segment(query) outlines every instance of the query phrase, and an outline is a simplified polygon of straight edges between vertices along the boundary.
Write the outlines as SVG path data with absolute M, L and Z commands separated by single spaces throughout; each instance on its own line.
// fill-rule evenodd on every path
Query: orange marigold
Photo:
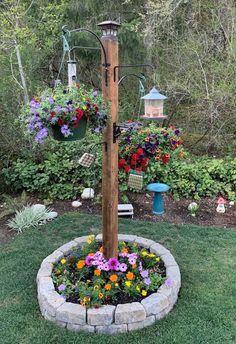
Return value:
M 96 276 L 100 276 L 101 272 L 101 270 L 97 269 L 94 271 L 94 275 Z
M 114 274 L 109 277 L 109 278 L 111 282 L 117 282 L 118 278 L 119 277 L 115 274 Z
M 123 253 L 128 253 L 128 248 L 122 248 L 121 251 Z
M 134 274 L 133 273 L 129 271 L 126 275 L 126 277 L 128 280 L 132 280 L 134 278 Z
M 100 252 L 103 253 L 103 247 L 102 245 L 99 249 Z
M 132 264 L 132 268 L 134 269 L 137 268 L 137 264 Z
M 106 284 L 104 288 L 106 289 L 104 290 L 110 290 L 112 286 L 110 285 L 112 284 L 107 283 L 109 284 Z
M 77 262 L 77 267 L 78 269 L 82 269 L 85 265 L 85 260 L 81 260 Z

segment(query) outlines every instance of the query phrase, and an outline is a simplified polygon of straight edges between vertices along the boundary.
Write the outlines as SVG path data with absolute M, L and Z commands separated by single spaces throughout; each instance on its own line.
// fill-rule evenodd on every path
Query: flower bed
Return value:
M 69 329 L 80 330 L 101 333 L 114 333 L 130 331 L 150 325 L 164 316 L 172 309 L 177 299 L 181 282 L 179 269 L 175 260 L 168 250 L 153 241 L 131 235 L 124 235 L 119 235 L 120 249 L 123 254 L 118 261 L 114 259 L 107 262 L 102 259 L 102 255 L 98 254 L 99 250 L 93 255 L 89 255 L 91 247 L 101 247 L 102 238 L 100 234 L 87 246 L 88 237 L 78 238 L 69 243 L 62 246 L 43 261 L 37 276 L 39 304 L 43 317 Z M 81 278 L 78 285 L 71 283 L 72 266 L 75 273 Z M 71 268 L 69 268 L 70 257 L 72 252 L 81 255 L 71 262 Z M 128 251 L 135 247 L 140 253 L 126 252 L 125 247 Z M 95 259 L 102 260 L 100 265 L 94 263 Z M 122 296 L 128 295 L 129 299 L 121 301 Z M 159 283 L 154 282 L 154 275 L 158 276 Z M 75 299 L 77 303 L 70 302 L 70 296 Z M 146 266 L 155 259 L 160 258 L 154 263 Z M 82 273 L 83 269 L 90 271 L 89 273 Z M 100 270 L 99 276 L 96 276 L 96 270 Z M 76 295 L 75 287 L 80 289 Z M 142 291 L 146 291 L 147 295 L 142 294 Z M 143 258 L 141 253 L 146 251 Z M 56 284 L 56 291 L 54 285 L 53 280 Z M 123 273 L 120 269 L 126 269 Z M 90 279 L 85 281 L 88 275 Z M 99 293 L 103 294 L 100 299 Z M 137 267 L 132 268 L 136 263 Z M 84 252 L 87 247 L 88 251 Z
M 73 251 L 68 255 L 62 258 L 54 267 L 52 275 L 56 290 L 68 301 L 75 303 L 79 303 L 88 308 L 93 307 L 97 308 L 102 305 L 107 304 L 115 305 L 119 303 L 124 303 L 132 301 L 140 301 L 152 292 L 157 291 L 164 281 L 168 282 L 165 277 L 166 273 L 164 264 L 160 257 L 135 243 L 128 243 L 124 241 L 119 243 L 119 251 L 118 258 L 111 258 L 107 261 L 103 255 L 103 247 L 96 241 L 94 235 L 87 238 L 87 243 L 80 248 Z

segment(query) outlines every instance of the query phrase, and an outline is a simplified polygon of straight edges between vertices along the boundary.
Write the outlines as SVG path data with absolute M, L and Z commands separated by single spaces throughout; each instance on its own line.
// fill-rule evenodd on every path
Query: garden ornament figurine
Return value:
M 218 203 L 216 210 L 218 213 L 225 213 L 225 207 L 226 201 L 223 197 L 219 197 L 217 201 L 217 205 Z

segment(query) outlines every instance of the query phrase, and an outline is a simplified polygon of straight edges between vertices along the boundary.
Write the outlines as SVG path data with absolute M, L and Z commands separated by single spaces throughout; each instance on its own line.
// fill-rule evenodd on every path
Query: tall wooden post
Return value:
M 113 74 L 114 72 L 114 67 L 118 65 L 118 47 L 117 30 L 120 25 L 118 23 L 111 21 L 106 21 L 99 24 L 103 34 L 101 40 L 105 50 L 108 66 L 104 66 L 105 62 L 104 55 L 102 52 L 102 61 L 103 65 L 102 70 L 102 91 L 104 100 L 107 101 L 110 108 L 110 120 L 104 132 L 103 140 L 106 144 L 103 145 L 103 160 L 102 199 L 103 238 L 103 245 L 104 255 L 106 259 L 113 257 L 117 257 L 118 251 L 118 143 L 113 141 L 113 124 L 118 122 L 118 86 L 117 77 L 115 82 L 114 80 Z

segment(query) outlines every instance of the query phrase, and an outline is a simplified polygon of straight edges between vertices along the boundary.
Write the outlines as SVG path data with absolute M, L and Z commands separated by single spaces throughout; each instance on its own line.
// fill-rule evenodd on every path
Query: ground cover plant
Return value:
M 103 254 L 103 248 L 100 243 L 96 242 L 94 235 L 88 237 L 87 244 L 73 251 L 68 255 L 60 260 L 54 267 L 52 277 L 57 290 L 68 302 L 79 303 L 88 308 L 93 307 L 97 308 L 105 304 L 111 304 L 116 305 L 120 303 L 126 303 L 140 301 L 151 293 L 157 291 L 164 281 L 167 286 L 171 286 L 173 282 L 169 279 L 164 280 L 165 274 L 165 268 L 163 263 L 159 257 L 145 249 L 140 247 L 136 243 L 131 244 L 124 242 L 119 242 L 119 249 L 118 258 L 114 257 L 106 260 Z
M 60 246 L 76 237 L 98 232 L 101 227 L 101 218 L 82 214 L 67 214 L 37 230 L 33 229 L 26 232 L 1 247 L 0 254 L 0 321 L 1 344 L 19 343 L 30 344 L 55 344 L 104 343 L 105 340 L 107 344 L 122 343 L 157 344 L 204 344 L 234 344 L 236 340 L 235 307 L 236 307 L 234 266 L 236 253 L 235 229 L 221 229 L 190 226 L 172 225 L 165 223 L 158 224 L 138 221 L 120 220 L 120 232 L 142 236 L 159 242 L 169 249 L 176 259 L 180 267 L 182 278 L 182 287 L 176 307 L 167 317 L 150 327 L 136 332 L 110 337 L 85 333 L 77 333 L 63 329 L 43 319 L 40 313 L 37 301 L 35 280 L 37 272 L 43 259 Z

